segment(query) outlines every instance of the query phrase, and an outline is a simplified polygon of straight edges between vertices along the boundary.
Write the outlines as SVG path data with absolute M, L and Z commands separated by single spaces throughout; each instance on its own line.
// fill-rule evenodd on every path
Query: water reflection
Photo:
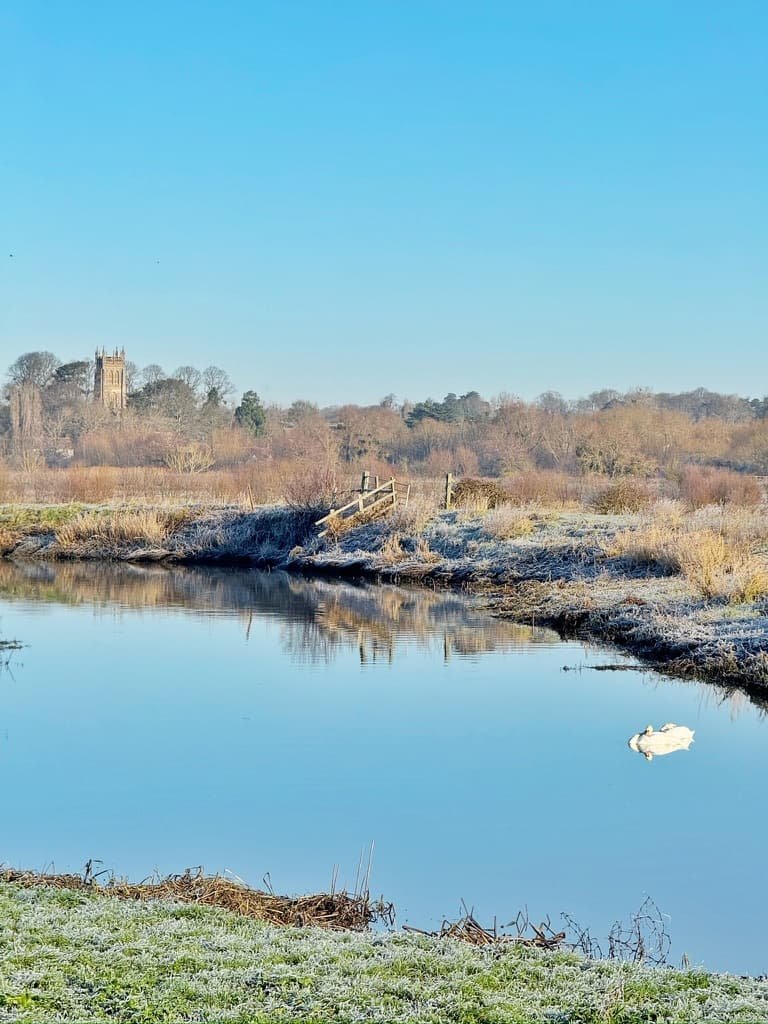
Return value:
M 341 649 L 356 649 L 361 663 L 394 660 L 398 651 L 414 644 L 437 653 L 443 659 L 475 657 L 490 652 L 557 644 L 560 640 L 553 631 L 493 618 L 476 603 L 454 593 L 380 584 L 356 584 L 305 578 L 293 574 L 247 570 L 78 563 L 0 563 L 0 598 L 36 602 L 93 606 L 103 610 L 181 608 L 206 614 L 219 613 L 241 619 L 247 637 L 255 618 L 272 617 L 280 623 L 283 648 L 300 663 L 330 663 Z

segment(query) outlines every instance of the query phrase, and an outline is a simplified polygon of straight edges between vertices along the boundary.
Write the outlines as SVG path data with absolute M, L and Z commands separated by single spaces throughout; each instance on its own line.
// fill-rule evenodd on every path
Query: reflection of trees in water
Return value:
M 409 643 L 427 647 L 443 658 L 479 656 L 486 652 L 553 644 L 559 641 L 552 631 L 513 624 L 487 615 L 476 602 L 452 592 L 394 586 L 389 584 L 355 584 L 247 569 L 174 566 L 140 566 L 123 563 L 51 562 L 14 563 L 0 560 L 0 599 L 38 601 L 41 611 L 45 603 L 82 604 L 119 614 L 122 609 L 148 610 L 183 609 L 240 618 L 247 634 L 256 619 L 271 619 L 280 625 L 283 645 L 292 658 L 305 663 L 330 663 L 340 650 L 357 650 L 362 663 L 390 660 Z M 750 705 L 766 711 L 765 695 L 704 682 L 698 686 L 702 707 L 727 703 L 733 718 Z M 676 683 L 690 688 L 693 682 L 647 672 L 646 685 L 666 688 Z M 24 636 L 24 642 L 35 642 L 33 637 Z
M 183 608 L 201 612 L 220 612 L 242 617 L 248 631 L 255 618 L 273 618 L 281 624 L 284 647 L 296 659 L 307 662 L 330 662 L 340 649 L 357 649 L 362 662 L 394 659 L 398 645 L 415 644 L 440 651 L 446 660 L 453 656 L 476 656 L 486 652 L 557 642 L 556 633 L 492 618 L 470 599 L 448 592 L 402 588 L 388 584 L 353 584 L 250 569 L 140 566 L 117 563 L 5 563 L 0 563 L 0 598 L 87 605 L 108 609 Z
M 446 661 L 453 656 L 476 656 L 486 652 L 559 642 L 555 633 L 494 618 L 483 612 L 475 602 L 448 592 L 412 589 L 383 584 L 358 586 L 313 580 L 310 584 L 316 604 L 312 617 L 299 623 L 292 621 L 285 624 L 284 643 L 294 656 L 306 661 L 328 661 L 339 647 L 357 648 L 361 662 L 393 661 L 398 645 L 411 644 L 439 651 Z
M 699 710 L 727 706 L 730 719 L 735 722 L 746 709 L 755 709 L 761 718 L 768 715 L 768 699 L 763 691 L 752 691 L 725 684 L 720 685 L 710 682 L 700 682 L 664 674 L 662 669 L 661 674 L 645 671 L 644 682 L 646 686 L 663 691 L 675 686 L 689 688 L 693 685 L 697 687 L 697 701 Z M 641 666 L 638 671 L 644 671 Z

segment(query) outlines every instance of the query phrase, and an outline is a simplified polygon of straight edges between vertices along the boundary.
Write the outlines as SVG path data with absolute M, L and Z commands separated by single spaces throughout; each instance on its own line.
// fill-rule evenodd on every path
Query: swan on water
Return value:
M 640 752 L 649 762 L 655 756 L 663 756 L 678 750 L 687 750 L 694 739 L 694 731 L 685 726 L 680 726 L 673 723 L 667 723 L 659 730 L 655 730 L 651 724 L 642 732 L 634 735 L 628 740 L 628 746 L 633 750 Z

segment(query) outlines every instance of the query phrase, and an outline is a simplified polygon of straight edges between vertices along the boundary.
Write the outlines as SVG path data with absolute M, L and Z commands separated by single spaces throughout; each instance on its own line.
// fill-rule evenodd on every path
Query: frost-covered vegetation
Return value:
M 252 511 L 237 507 L 183 506 L 7 506 L 0 509 L 0 554 L 15 559 L 114 559 L 129 562 L 240 563 L 275 566 L 303 572 L 353 575 L 479 590 L 497 613 L 524 623 L 534 622 L 589 639 L 613 642 L 673 672 L 763 688 L 768 684 L 768 509 L 710 504 L 699 508 L 669 498 L 643 504 L 639 511 L 600 513 L 572 507 L 496 501 L 501 493 L 494 484 L 491 498 L 480 491 L 467 496 L 462 506 L 448 511 L 423 494 L 390 515 L 320 537 L 314 523 L 320 511 L 311 507 L 266 506 Z M 634 496 L 623 489 L 611 498 L 625 503 Z
M 256 1023 L 349 1021 L 496 1024 L 550 1021 L 572 1024 L 638 1024 L 645 1021 L 684 1022 L 710 1021 L 719 1023 L 768 1021 L 768 983 L 688 969 L 677 970 L 586 959 L 567 951 L 545 953 L 518 947 L 501 950 L 401 933 L 377 934 L 274 927 L 218 909 L 168 903 L 128 902 L 102 895 L 48 888 L 27 889 L 4 883 L 0 887 L 0 1020 L 18 1022 L 119 1021 L 128 1024 L 193 1021 Z

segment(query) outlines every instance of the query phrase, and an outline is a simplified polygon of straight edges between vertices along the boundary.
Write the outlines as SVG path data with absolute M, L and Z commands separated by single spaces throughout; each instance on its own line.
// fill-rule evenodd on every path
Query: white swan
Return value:
M 673 723 L 666 723 L 660 730 L 656 730 L 650 725 L 641 733 L 637 733 L 629 739 L 628 744 L 631 749 L 642 753 L 647 760 L 652 760 L 654 756 L 663 756 L 678 750 L 687 750 L 694 739 L 694 731 L 687 727 L 677 725 Z

